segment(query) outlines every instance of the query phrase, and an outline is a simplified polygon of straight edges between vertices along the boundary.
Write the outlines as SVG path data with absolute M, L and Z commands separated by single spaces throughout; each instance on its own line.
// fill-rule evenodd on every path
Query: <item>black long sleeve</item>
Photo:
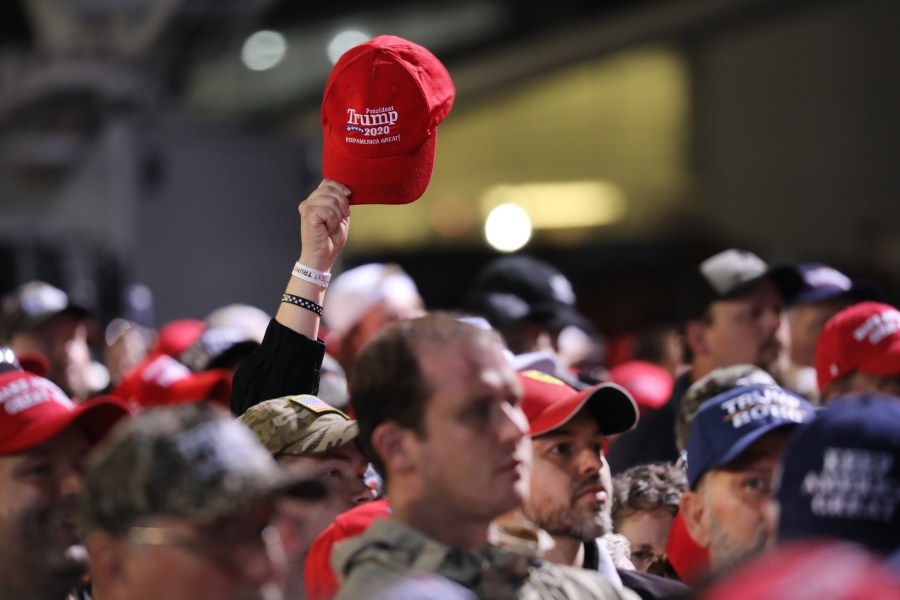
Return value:
M 320 371 L 326 347 L 322 340 L 312 340 L 271 319 L 260 347 L 242 363 L 234 375 L 230 405 L 232 413 L 236 416 L 243 414 L 248 408 L 266 400 L 288 395 L 318 393 Z

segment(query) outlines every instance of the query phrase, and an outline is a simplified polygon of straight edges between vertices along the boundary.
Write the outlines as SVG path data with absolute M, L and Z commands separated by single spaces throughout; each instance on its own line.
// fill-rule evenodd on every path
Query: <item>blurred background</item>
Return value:
M 251 304 L 272 313 L 299 252 L 297 205 L 321 180 L 320 101 L 329 70 L 342 51 L 373 36 L 392 33 L 426 46 L 446 64 L 458 88 L 455 106 L 439 130 L 435 173 L 426 195 L 413 205 L 356 207 L 342 268 L 370 261 L 397 261 L 414 277 L 430 307 L 456 307 L 479 265 L 504 252 L 519 251 L 550 260 L 572 279 L 580 309 L 610 335 L 669 319 L 674 288 L 688 269 L 719 249 L 744 246 L 770 261 L 825 261 L 851 275 L 878 279 L 896 302 L 900 281 L 900 77 L 900 4 L 894 0 L 505 0 L 299 2 L 285 0 L 6 0 L 0 4 L 0 294 L 36 277 L 59 286 L 106 320 L 142 310 L 148 327 L 183 317 L 199 318 L 232 301 Z

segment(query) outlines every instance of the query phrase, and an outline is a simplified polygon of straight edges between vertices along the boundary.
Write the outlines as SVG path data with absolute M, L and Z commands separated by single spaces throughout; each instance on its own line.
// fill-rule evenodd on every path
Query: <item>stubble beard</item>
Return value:
M 584 542 L 590 542 L 612 531 L 612 523 L 610 514 L 606 511 L 601 503 L 578 504 L 578 495 L 585 488 L 599 483 L 599 478 L 591 478 L 582 482 L 574 489 L 567 506 L 555 506 L 536 511 L 533 515 L 527 515 L 533 522 L 554 537 L 565 537 Z
M 61 543 L 54 543 L 46 529 L 46 515 L 39 516 L 29 512 L 18 519 L 11 530 L 6 530 L 10 544 L 0 550 L 0 559 L 3 563 L 4 589 L 16 593 L 19 598 L 63 598 L 77 583 L 87 570 L 87 560 L 85 550 L 76 543 L 64 548 Z
M 714 561 L 714 569 L 718 571 L 727 570 L 748 558 L 760 553 L 766 546 L 768 538 L 767 530 L 763 524 L 757 527 L 749 544 L 736 541 L 730 536 L 719 521 L 714 516 L 711 520 L 711 528 L 710 553 Z

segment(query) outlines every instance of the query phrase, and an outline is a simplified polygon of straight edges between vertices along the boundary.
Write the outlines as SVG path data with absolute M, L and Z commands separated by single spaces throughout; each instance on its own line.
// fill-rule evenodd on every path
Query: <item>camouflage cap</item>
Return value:
M 700 405 L 716 396 L 734 388 L 751 385 L 766 385 L 777 386 L 775 379 L 768 373 L 755 365 L 747 364 L 739 364 L 716 369 L 692 384 L 685 393 L 676 416 L 675 428 L 676 446 L 682 452 L 686 447 L 691 424 L 699 409 Z
M 297 395 L 282 397 L 265 401 L 248 409 L 239 419 L 250 429 L 273 456 L 286 455 L 306 455 L 326 452 L 355 440 L 358 434 L 358 424 L 341 411 L 312 395 Z
M 155 516 L 173 516 L 204 522 L 242 514 L 266 498 L 278 493 L 300 497 L 320 497 L 325 493 L 322 484 L 281 468 L 245 427 L 220 410 L 209 405 L 196 403 L 148 410 L 117 430 L 89 455 L 80 499 L 83 533 L 87 535 L 97 529 L 120 535 L 143 518 Z

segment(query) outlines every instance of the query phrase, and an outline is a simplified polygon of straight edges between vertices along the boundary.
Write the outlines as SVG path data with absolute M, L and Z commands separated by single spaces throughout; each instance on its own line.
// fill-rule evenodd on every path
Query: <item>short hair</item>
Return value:
M 854 394 L 853 389 L 856 383 L 855 379 L 858 375 L 863 374 L 871 378 L 872 382 L 872 389 L 867 391 L 881 392 L 889 395 L 900 396 L 900 374 L 888 376 L 883 376 L 861 372 L 857 370 L 853 370 L 833 381 L 825 389 L 820 390 L 822 405 L 830 405 L 836 398 Z
M 352 408 L 359 427 L 358 441 L 366 457 L 383 477 L 387 478 L 383 462 L 374 450 L 371 441 L 374 430 L 384 422 L 392 421 L 424 438 L 426 434 L 423 421 L 426 403 L 435 391 L 422 372 L 419 359 L 423 354 L 458 343 L 474 344 L 487 343 L 502 344 L 496 333 L 462 322 L 447 312 L 432 312 L 422 317 L 398 322 L 379 332 L 361 352 L 353 368 L 349 384 Z
M 613 502 L 612 517 L 614 526 L 617 530 L 625 518 L 633 513 L 663 509 L 669 510 L 673 517 L 677 514 L 681 497 L 687 487 L 687 480 L 684 469 L 670 463 L 649 463 L 635 466 L 616 476 L 613 482 Z
M 692 364 L 695 357 L 693 349 L 688 341 L 687 330 L 688 324 L 692 322 L 699 322 L 706 326 L 713 325 L 713 318 L 710 306 L 706 306 L 698 316 L 680 322 L 676 330 L 681 344 L 682 354 L 682 361 L 686 364 Z

